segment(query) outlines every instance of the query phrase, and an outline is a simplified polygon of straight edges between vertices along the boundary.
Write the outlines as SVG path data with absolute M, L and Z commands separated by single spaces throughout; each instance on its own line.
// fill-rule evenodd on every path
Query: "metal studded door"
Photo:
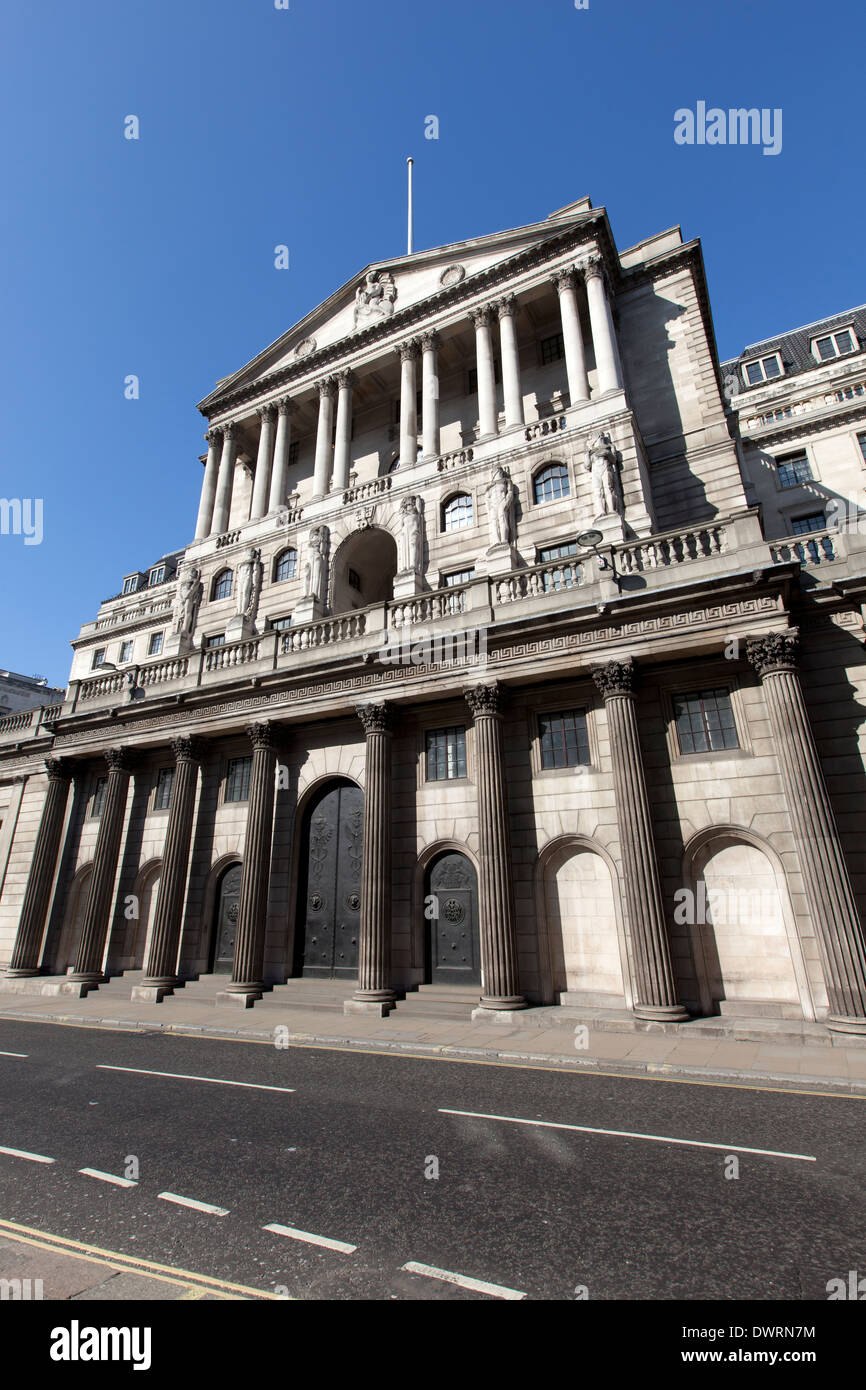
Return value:
M 213 973 L 231 973 L 233 968 L 234 952 L 238 915 L 238 907 L 242 869 L 240 864 L 229 869 L 224 875 L 221 881 L 216 917 Z
M 307 822 L 306 872 L 299 909 L 301 951 L 298 966 L 304 976 L 324 978 L 357 978 L 360 925 L 363 813 L 363 792 L 351 784 L 338 784 L 325 791 L 310 809 Z
M 465 856 L 457 852 L 449 852 L 436 860 L 429 872 L 427 893 L 435 900 L 436 911 L 430 920 L 430 978 L 432 983 L 480 984 L 480 953 L 477 906 L 477 885 L 474 867 Z

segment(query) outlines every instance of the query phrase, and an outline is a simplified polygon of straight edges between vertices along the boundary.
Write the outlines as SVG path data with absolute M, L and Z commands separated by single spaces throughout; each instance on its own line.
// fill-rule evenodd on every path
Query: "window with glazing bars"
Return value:
M 730 698 L 730 692 L 724 687 L 678 695 L 674 697 L 674 709 L 681 754 L 685 754 L 739 748 L 739 743 Z
M 805 449 L 796 453 L 777 458 L 776 461 L 777 473 L 781 487 L 788 488 L 813 479 L 808 457 Z
M 154 804 L 154 810 L 166 810 L 170 808 L 175 771 L 173 767 L 167 767 L 158 770 Z
M 591 763 L 585 711 L 572 710 L 538 716 L 541 741 L 541 760 L 543 769 L 563 768 Z
M 426 777 L 428 781 L 464 778 L 466 774 L 466 756 L 465 727 L 452 727 L 428 731 L 426 737 Z
M 242 757 L 229 760 L 225 799 L 228 802 L 243 802 L 249 800 L 249 791 L 252 759 L 248 757 Z
M 104 804 L 107 784 L 107 778 L 99 778 L 96 783 L 92 799 L 90 814 L 91 818 L 98 818 L 101 816 Z

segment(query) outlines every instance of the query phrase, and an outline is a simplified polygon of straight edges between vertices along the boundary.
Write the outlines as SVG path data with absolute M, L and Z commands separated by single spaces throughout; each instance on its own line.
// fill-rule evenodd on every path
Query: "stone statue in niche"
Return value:
M 490 483 L 487 488 L 487 503 L 491 546 L 513 545 L 516 540 L 515 504 L 517 495 L 515 486 L 505 469 L 500 465 L 496 465 L 493 470 Z
M 316 599 L 323 607 L 327 599 L 329 538 L 329 532 L 327 526 L 318 526 L 311 530 L 308 539 L 308 557 L 304 572 L 304 597 Z
M 423 566 L 424 531 L 420 496 L 407 496 L 402 500 L 400 512 L 401 520 L 402 558 L 401 571 L 421 574 Z
M 386 319 L 393 315 L 397 291 L 393 276 L 389 272 L 369 271 L 361 285 L 355 290 L 354 323 L 356 328 Z
M 173 618 L 173 630 L 176 635 L 191 637 L 195 630 L 198 613 L 203 594 L 203 587 L 200 570 L 193 566 L 183 566 L 179 578 Z
M 595 511 L 595 515 L 623 514 L 623 503 L 620 482 L 617 455 L 608 433 L 602 431 L 588 447 L 585 468 L 591 475 Z
M 262 583 L 263 568 L 260 559 L 260 550 L 248 549 L 237 569 L 236 595 L 237 615 L 249 623 L 254 622 L 257 612 Z

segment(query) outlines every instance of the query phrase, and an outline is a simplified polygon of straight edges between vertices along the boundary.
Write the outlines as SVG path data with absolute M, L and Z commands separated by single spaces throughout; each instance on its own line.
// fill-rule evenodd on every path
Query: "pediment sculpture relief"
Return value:
M 393 314 L 397 293 L 397 289 L 393 276 L 388 272 L 370 271 L 355 292 L 354 321 L 355 327 L 363 327 L 390 318 Z

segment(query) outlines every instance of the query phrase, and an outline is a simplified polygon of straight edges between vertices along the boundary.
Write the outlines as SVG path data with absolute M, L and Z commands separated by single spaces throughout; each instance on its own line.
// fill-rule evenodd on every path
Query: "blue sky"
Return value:
M 531 222 L 586 194 L 606 208 L 620 249 L 678 222 L 685 238 L 702 237 L 720 353 L 863 301 L 862 58 L 866 20 L 855 0 L 727 0 L 593 0 L 581 11 L 569 0 L 291 0 L 287 11 L 266 0 L 20 0 L 0 11 L 0 178 L 0 305 L 4 439 L 0 497 L 43 498 L 43 540 L 28 547 L 21 535 L 0 535 L 0 665 L 65 685 L 72 637 L 128 572 L 189 541 L 195 526 L 204 423 L 195 403 L 367 263 L 405 250 L 405 157 L 416 158 L 416 250 Z M 775 157 L 754 146 L 678 146 L 673 139 L 675 111 L 698 103 L 783 109 L 783 144 Z M 277 243 L 291 250 L 288 271 L 273 268 Z M 140 377 L 140 399 L 124 399 L 124 378 Z M 124 118 L 140 120 L 140 140 L 124 140 Z M 424 140 L 424 120 L 439 117 L 439 140 Z

